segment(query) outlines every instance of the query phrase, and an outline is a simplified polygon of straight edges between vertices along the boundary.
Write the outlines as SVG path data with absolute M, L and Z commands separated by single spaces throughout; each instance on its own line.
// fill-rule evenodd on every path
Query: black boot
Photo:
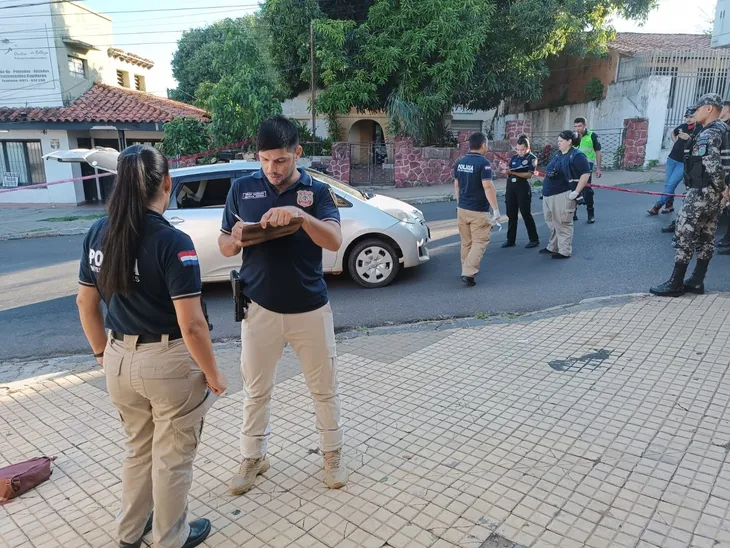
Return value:
M 684 294 L 684 284 L 683 280 L 688 266 L 686 263 L 675 262 L 674 269 L 670 279 L 664 283 L 650 288 L 650 292 L 658 296 L 666 296 L 677 297 Z
M 588 208 L 587 212 L 588 216 L 588 221 L 587 219 L 588 224 L 594 224 L 595 222 L 595 215 L 594 208 Z
M 684 281 L 684 291 L 700 295 L 704 294 L 704 281 L 709 262 L 709 259 L 697 259 L 695 268 L 690 278 Z
M 664 233 L 674 233 L 675 231 L 676 225 L 676 221 L 673 221 L 666 227 L 661 228 L 661 232 Z

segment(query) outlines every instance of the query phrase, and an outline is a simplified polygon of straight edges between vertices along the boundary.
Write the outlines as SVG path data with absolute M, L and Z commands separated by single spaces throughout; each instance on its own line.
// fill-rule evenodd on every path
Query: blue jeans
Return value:
M 679 183 L 682 182 L 684 173 L 684 164 L 668 157 L 665 169 L 665 182 L 664 193 L 670 194 L 674 194 Z M 665 205 L 672 207 L 674 202 L 674 198 L 670 196 L 661 196 L 654 206 L 661 207 Z

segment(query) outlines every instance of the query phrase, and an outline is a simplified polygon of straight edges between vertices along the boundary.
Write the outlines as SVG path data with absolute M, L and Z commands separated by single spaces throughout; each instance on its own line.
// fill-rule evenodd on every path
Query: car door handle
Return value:
M 181 224 L 185 222 L 185 220 L 179 217 L 175 216 L 176 217 L 171 217 L 167 220 L 171 223 L 169 224 L 176 225 Z

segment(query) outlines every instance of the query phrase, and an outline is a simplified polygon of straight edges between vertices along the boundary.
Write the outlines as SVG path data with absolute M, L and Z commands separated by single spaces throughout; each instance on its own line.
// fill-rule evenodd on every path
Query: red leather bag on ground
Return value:
M 24 462 L 18 463 L 4 468 L 0 468 L 0 504 L 5 503 L 19 496 L 47 480 L 52 473 L 51 464 L 57 457 L 37 457 Z

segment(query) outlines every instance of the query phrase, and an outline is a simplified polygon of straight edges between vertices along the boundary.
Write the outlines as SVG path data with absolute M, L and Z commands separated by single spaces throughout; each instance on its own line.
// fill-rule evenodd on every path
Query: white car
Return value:
M 347 270 L 357 283 L 366 288 L 384 287 L 394 280 L 400 269 L 418 266 L 430 260 L 427 245 L 430 238 L 430 231 L 420 210 L 399 200 L 380 195 L 365 193 L 319 172 L 308 169 L 313 178 L 329 185 L 335 193 L 341 218 L 343 244 L 338 252 L 323 250 L 323 268 L 326 273 L 339 274 Z M 232 181 L 261 169 L 259 162 L 233 161 L 232 162 L 171 169 L 173 188 L 170 206 L 165 215 L 169 222 L 189 235 L 193 240 L 199 259 L 203 282 L 229 281 L 230 271 L 240 267 L 240 256 L 226 258 L 221 255 L 217 244 L 223 209 Z M 86 162 L 94 167 L 115 172 L 117 151 L 111 149 L 95 150 L 76 149 L 67 151 L 55 151 L 43 157 L 64 162 Z

